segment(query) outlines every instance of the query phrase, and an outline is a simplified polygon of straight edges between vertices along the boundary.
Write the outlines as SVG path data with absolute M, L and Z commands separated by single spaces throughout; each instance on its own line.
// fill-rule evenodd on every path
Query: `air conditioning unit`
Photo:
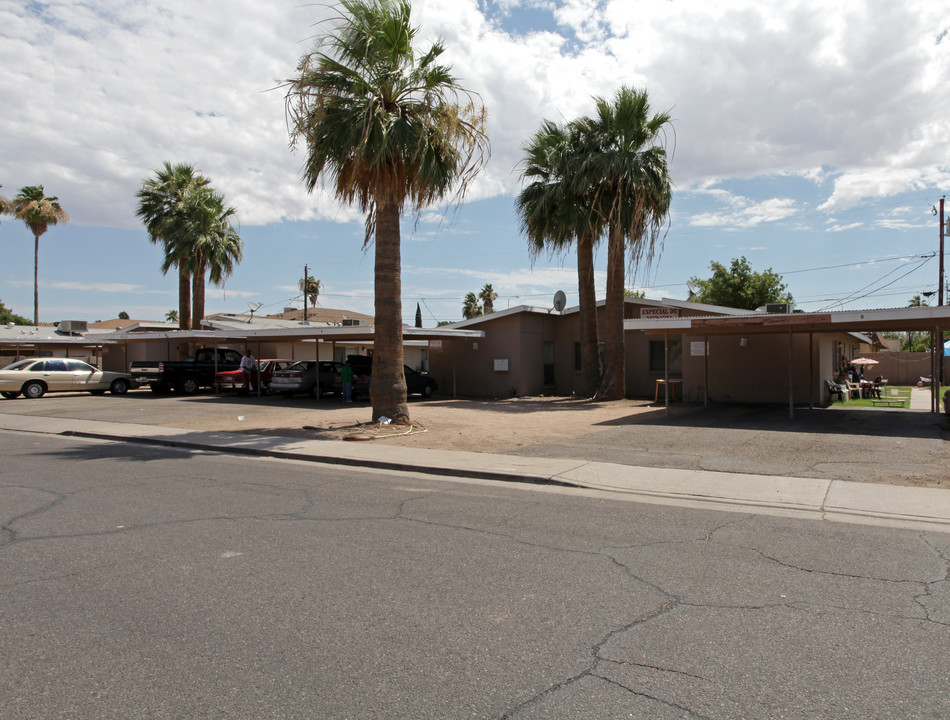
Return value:
M 775 314 L 787 314 L 792 312 L 792 305 L 789 303 L 769 303 L 763 307 L 766 313 Z
M 57 330 L 62 333 L 71 334 L 82 334 L 88 332 L 88 325 L 87 321 L 60 321 L 57 325 Z
M 341 322 L 342 326 L 357 326 L 361 324 L 359 319 L 343 318 Z

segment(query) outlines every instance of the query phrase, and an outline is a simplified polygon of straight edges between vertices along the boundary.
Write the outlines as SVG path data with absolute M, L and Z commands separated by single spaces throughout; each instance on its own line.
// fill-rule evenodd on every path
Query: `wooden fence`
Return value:
M 931 373 L 931 355 L 927 352 L 915 352 L 883 351 L 864 356 L 878 361 L 878 365 L 864 366 L 864 379 L 873 379 L 879 376 L 887 377 L 889 385 L 916 385 L 921 377 L 928 377 Z M 950 381 L 950 357 L 943 357 L 944 369 L 944 383 Z

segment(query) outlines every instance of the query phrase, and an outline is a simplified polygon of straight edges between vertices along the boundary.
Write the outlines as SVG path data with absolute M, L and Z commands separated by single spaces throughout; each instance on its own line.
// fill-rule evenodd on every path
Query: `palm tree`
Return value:
M 236 213 L 235 208 L 226 205 L 223 195 L 206 186 L 196 190 L 188 200 L 188 215 L 190 232 L 179 240 L 182 244 L 174 253 L 186 267 L 192 278 L 192 306 L 191 321 L 193 329 L 200 329 L 205 313 L 205 275 L 213 284 L 220 287 L 233 272 L 235 264 L 241 261 L 243 254 L 243 242 L 232 223 Z
M 137 214 L 144 221 L 151 243 L 162 244 L 165 254 L 161 268 L 164 275 L 173 267 L 178 268 L 179 282 L 179 297 L 178 320 L 180 329 L 188 329 L 191 324 L 191 275 L 188 269 L 190 255 L 189 244 L 194 223 L 188 219 L 189 198 L 200 189 L 208 186 L 210 181 L 196 172 L 194 166 L 185 164 L 173 165 L 166 161 L 162 169 L 157 171 L 154 177 L 146 179 L 137 195 L 139 202 Z
M 649 264 L 662 240 L 662 231 L 667 219 L 671 201 L 672 187 L 661 135 L 671 120 L 667 112 L 651 115 L 647 92 L 621 87 L 611 101 L 597 97 L 595 117 L 580 121 L 585 144 L 574 182 L 576 189 L 592 193 L 594 210 L 607 226 L 608 258 L 606 305 L 604 314 L 605 364 L 600 394 L 607 400 L 622 399 L 625 394 L 624 349 L 624 278 L 627 259 L 635 269 L 642 260 Z
M 585 189 L 575 186 L 574 180 L 583 155 L 582 148 L 584 137 L 580 123 L 572 123 L 565 127 L 545 120 L 525 146 L 522 178 L 532 180 L 517 197 L 516 204 L 521 221 L 521 229 L 527 235 L 532 258 L 537 257 L 546 247 L 553 252 L 563 250 L 572 243 L 576 243 L 579 302 L 582 380 L 585 396 L 594 396 L 599 388 L 601 375 L 593 254 L 594 245 L 601 235 L 602 222 L 599 216 L 590 212 L 592 197 Z
M 5 214 L 12 211 L 12 206 L 9 200 L 0 193 L 0 217 Z M 2 185 L 0 185 L 0 189 L 2 189 Z
M 34 324 L 39 325 L 38 296 L 38 262 L 39 238 L 48 231 L 49 226 L 68 222 L 68 215 L 58 202 L 58 197 L 46 197 L 43 185 L 22 187 L 12 202 L 12 211 L 14 216 L 25 223 L 33 234 L 35 239 L 34 258 Z
M 459 201 L 488 154 L 484 109 L 460 86 L 448 67 L 437 62 L 445 47 L 438 42 L 419 55 L 412 46 L 418 29 L 411 25 L 409 0 L 340 0 L 341 13 L 332 28 L 298 64 L 296 76 L 286 82 L 286 105 L 293 143 L 305 143 L 304 178 L 310 192 L 320 180 L 330 183 L 340 201 L 357 204 L 366 215 L 364 246 L 375 236 L 375 347 L 370 392 L 374 417 L 385 415 L 397 422 L 409 422 L 403 361 L 401 290 L 400 215 L 408 202 L 417 211 L 445 198 L 457 183 Z
M 299 289 L 306 297 L 308 299 L 311 306 L 315 307 L 318 299 L 321 288 L 321 281 L 316 279 L 312 276 L 308 276 L 305 280 L 301 279 L 298 284 Z
M 498 297 L 491 284 L 487 282 L 478 294 L 478 299 L 482 301 L 483 311 L 485 315 L 493 313 L 493 302 Z
M 478 304 L 478 298 L 474 292 L 468 292 L 463 301 L 462 313 L 464 319 L 469 319 L 483 315 L 482 307 Z
M 173 323 L 178 321 L 179 314 L 178 310 L 172 309 L 166 313 L 165 320 L 168 323 Z

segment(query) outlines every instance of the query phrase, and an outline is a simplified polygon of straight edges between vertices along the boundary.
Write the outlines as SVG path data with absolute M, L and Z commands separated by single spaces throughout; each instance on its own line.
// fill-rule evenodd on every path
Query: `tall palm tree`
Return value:
M 478 299 L 482 302 L 483 312 L 485 315 L 493 313 L 493 302 L 498 297 L 491 284 L 487 282 L 478 293 Z
M 522 178 L 530 181 L 515 200 L 523 231 L 527 235 L 532 258 L 536 257 L 547 248 L 553 252 L 562 251 L 572 243 L 576 245 L 579 298 L 581 366 L 583 390 L 587 397 L 594 396 L 598 390 L 601 376 L 593 253 L 595 243 L 601 235 L 602 223 L 600 216 L 590 211 L 592 194 L 574 182 L 583 154 L 584 137 L 581 124 L 577 123 L 561 126 L 550 121 L 545 121 L 525 145 Z
M 69 216 L 59 203 L 58 198 L 54 196 L 46 196 L 43 185 L 23 187 L 12 201 L 12 211 L 14 216 L 25 223 L 33 234 L 35 239 L 34 258 L 34 324 L 39 325 L 38 298 L 38 262 L 39 240 L 42 235 L 46 233 L 50 226 L 68 222 Z
M 604 316 L 605 366 L 600 393 L 606 400 L 622 399 L 625 394 L 624 349 L 624 280 L 627 260 L 634 269 L 644 260 L 648 266 L 662 242 L 663 231 L 669 212 L 672 190 L 662 132 L 671 121 L 669 113 L 651 114 L 647 91 L 621 87 L 611 100 L 596 98 L 596 115 L 580 121 L 586 143 L 574 182 L 577 188 L 593 194 L 592 206 L 607 227 L 608 251 L 607 290 Z
M 161 169 L 152 177 L 146 179 L 137 195 L 139 202 L 137 214 L 143 221 L 152 243 L 162 245 L 165 253 L 161 268 L 164 275 L 173 267 L 177 267 L 179 279 L 179 299 L 178 320 L 180 329 L 188 329 L 191 325 L 191 275 L 188 268 L 190 260 L 189 240 L 193 235 L 194 222 L 188 217 L 190 197 L 210 184 L 209 180 L 196 172 L 194 166 L 186 164 L 173 165 L 166 161 Z
M 340 0 L 341 13 L 313 50 L 300 60 L 296 76 L 286 82 L 286 105 L 292 141 L 305 144 L 304 178 L 310 192 L 319 181 L 328 181 L 341 201 L 357 204 L 366 215 L 365 245 L 375 235 L 375 347 L 370 392 L 374 417 L 385 415 L 398 422 L 409 422 L 403 361 L 400 235 L 400 215 L 408 202 L 416 211 L 444 199 L 457 184 L 459 200 L 489 153 L 484 110 L 459 84 L 448 67 L 438 62 L 445 48 L 438 42 L 420 54 L 412 46 L 418 31 L 410 22 L 411 9 L 408 0 Z
M 469 319 L 483 315 L 482 307 L 479 305 L 478 298 L 474 292 L 468 292 L 463 301 L 462 313 L 464 319 Z
M 191 230 L 188 237 L 179 239 L 184 244 L 176 255 L 181 258 L 192 278 L 192 308 L 191 321 L 193 329 L 200 329 L 205 313 L 205 280 L 206 274 L 213 285 L 220 286 L 233 272 L 235 264 L 240 262 L 243 256 L 243 242 L 233 224 L 237 209 L 226 205 L 224 196 L 207 186 L 197 190 L 188 200 L 188 216 Z
M 12 211 L 12 206 L 9 200 L 0 193 L 0 217 L 5 214 Z M 0 185 L 0 189 L 2 189 L 3 185 Z

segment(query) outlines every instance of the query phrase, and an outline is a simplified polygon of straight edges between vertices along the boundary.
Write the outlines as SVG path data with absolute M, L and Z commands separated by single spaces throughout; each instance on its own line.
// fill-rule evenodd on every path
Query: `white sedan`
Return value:
M 126 373 L 103 371 L 83 361 L 69 358 L 27 358 L 14 363 L 0 370 L 0 395 L 8 399 L 14 399 L 21 394 L 28 398 L 38 398 L 49 392 L 91 392 L 95 394 L 101 394 L 108 390 L 113 394 L 123 394 L 136 385 L 130 375 Z

